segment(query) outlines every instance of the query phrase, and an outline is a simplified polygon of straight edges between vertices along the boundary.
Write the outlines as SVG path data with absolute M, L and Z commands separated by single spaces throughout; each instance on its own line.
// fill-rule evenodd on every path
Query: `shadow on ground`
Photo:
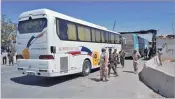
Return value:
M 67 81 L 68 81 L 79 78 L 79 77 L 83 77 L 79 74 L 75 74 L 71 75 L 58 77 L 47 77 L 31 76 L 23 76 L 11 78 L 10 80 L 16 83 L 22 84 L 25 85 L 37 86 L 48 87 L 58 84 L 63 83 Z M 98 68 L 93 70 L 90 72 L 93 73 L 99 70 Z
M 122 71 L 127 73 L 131 73 L 135 74 L 135 72 L 133 71 Z
M 67 76 L 57 77 L 46 77 L 32 76 L 24 76 L 12 78 L 10 80 L 16 83 L 22 84 L 25 85 L 40 86 L 44 87 L 48 87 L 58 84 L 68 81 L 69 81 L 76 78 L 80 77 L 80 75 L 76 74 L 74 75 Z
M 125 57 L 125 60 L 133 60 L 133 58 L 131 57 Z
M 91 80 L 97 82 L 102 81 L 98 78 L 88 78 Z

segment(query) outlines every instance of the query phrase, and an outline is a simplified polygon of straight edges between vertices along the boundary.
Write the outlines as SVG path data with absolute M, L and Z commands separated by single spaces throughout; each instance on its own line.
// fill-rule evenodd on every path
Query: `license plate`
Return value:
M 35 73 L 31 72 L 26 73 L 29 75 L 35 75 Z

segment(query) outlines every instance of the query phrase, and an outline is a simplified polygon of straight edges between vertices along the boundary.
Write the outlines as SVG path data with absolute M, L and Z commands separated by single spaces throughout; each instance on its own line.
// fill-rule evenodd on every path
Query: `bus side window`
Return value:
M 95 31 L 95 29 L 91 28 L 92 36 L 92 42 L 95 42 L 96 41 L 96 37 L 94 36 L 96 36 Z
M 100 31 L 96 29 L 95 34 L 96 34 L 95 38 L 96 36 L 96 42 L 100 42 L 101 38 L 100 33 Z
M 108 32 L 108 39 L 109 39 L 108 43 L 111 43 L 111 34 L 112 33 Z
M 91 39 L 90 28 L 88 27 L 84 27 L 84 31 L 85 41 L 91 41 Z
M 111 33 L 111 43 L 113 44 L 115 39 L 114 35 L 115 34 Z
M 75 24 L 71 23 L 68 23 L 67 26 L 68 26 L 68 30 L 67 35 L 68 33 L 68 39 L 71 40 L 77 40 L 76 32 L 76 28 Z
M 119 44 L 120 42 L 120 38 L 119 34 L 115 34 L 115 44 Z
M 58 33 L 61 40 L 67 40 L 68 38 L 67 32 L 68 28 L 67 26 L 67 22 L 63 20 L 59 20 L 59 31 L 56 31 L 60 33 Z M 57 28 L 58 28 L 58 27 L 57 26 Z
M 105 41 L 105 32 L 103 31 L 101 31 L 101 40 L 103 44 Z
M 108 32 L 105 32 L 105 43 L 106 43 L 110 42 L 108 41 L 109 37 L 109 36 Z

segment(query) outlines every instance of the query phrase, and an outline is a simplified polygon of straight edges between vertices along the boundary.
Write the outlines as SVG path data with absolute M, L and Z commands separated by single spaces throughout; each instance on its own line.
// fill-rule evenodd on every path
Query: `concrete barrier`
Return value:
M 174 98 L 175 96 L 174 88 L 175 84 L 175 78 L 174 76 L 157 69 L 156 67 L 158 66 L 159 62 L 158 57 L 156 56 L 150 60 L 146 62 L 145 61 L 144 67 L 140 73 L 139 72 L 139 77 L 142 82 L 145 83 L 145 84 L 156 92 L 163 96 L 167 97 L 168 98 Z

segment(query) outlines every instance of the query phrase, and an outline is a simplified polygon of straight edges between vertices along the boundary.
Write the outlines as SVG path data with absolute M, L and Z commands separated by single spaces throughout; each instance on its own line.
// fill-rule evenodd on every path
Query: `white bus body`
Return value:
M 119 35 L 117 32 L 109 31 L 104 27 L 100 26 L 81 20 L 61 14 L 47 9 L 39 9 L 25 12 L 20 15 L 19 18 L 17 37 L 16 46 L 18 55 L 18 59 L 20 57 L 17 61 L 18 70 L 23 74 L 49 77 L 60 76 L 78 73 L 82 73 L 84 76 L 89 74 L 91 69 L 98 68 L 98 63 L 101 52 L 101 48 L 106 47 L 110 47 L 117 48 L 118 52 L 121 48 L 121 45 L 119 39 Z

